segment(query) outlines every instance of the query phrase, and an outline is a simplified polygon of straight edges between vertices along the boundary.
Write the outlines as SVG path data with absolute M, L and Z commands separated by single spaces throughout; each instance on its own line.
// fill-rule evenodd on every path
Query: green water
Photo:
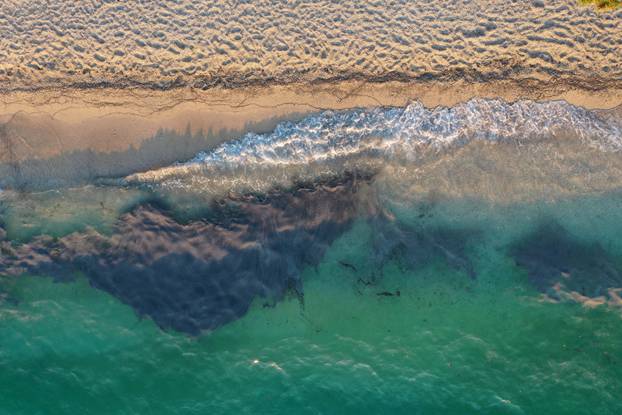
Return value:
M 365 285 L 356 280 L 369 278 L 368 261 L 372 228 L 362 220 L 335 242 L 319 265 L 305 270 L 304 306 L 294 297 L 267 308 L 258 300 L 244 318 L 197 338 L 164 332 L 148 319 L 139 319 L 131 309 L 105 293 L 89 287 L 84 278 L 72 283 L 58 283 L 36 276 L 0 279 L 0 414 L 234 414 L 238 413 L 329 414 L 337 413 L 476 414 L 622 414 L 622 320 L 620 310 L 612 306 L 589 308 L 574 302 L 551 303 L 528 285 L 526 274 L 507 255 L 507 244 L 532 229 L 540 219 L 553 217 L 578 238 L 599 242 L 614 255 L 622 255 L 622 197 L 615 194 L 550 203 L 508 206 L 495 206 L 473 201 L 438 202 L 429 218 L 420 219 L 420 210 L 411 206 L 391 206 L 399 221 L 415 224 L 476 228 L 479 236 L 470 240 L 468 250 L 478 275 L 476 280 L 438 260 L 418 269 L 405 269 L 396 260 L 386 263 L 376 285 Z M 400 290 L 400 296 L 378 296 L 379 292 Z M 357 265 L 356 273 L 339 261 Z

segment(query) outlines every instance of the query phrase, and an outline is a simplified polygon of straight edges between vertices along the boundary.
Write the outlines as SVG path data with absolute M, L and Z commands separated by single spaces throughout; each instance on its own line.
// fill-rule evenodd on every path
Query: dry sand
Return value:
M 622 79 L 622 10 L 602 13 L 571 0 L 389 1 L 247 1 L 191 0 L 128 2 L 124 1 L 26 0 L 4 0 L 0 12 L 0 87 L 3 91 L 67 87 L 113 87 L 140 86 L 159 89 L 180 86 L 206 87 L 344 79 L 387 80 L 454 80 L 487 81 L 493 79 L 563 79 L 572 84 L 603 88 Z

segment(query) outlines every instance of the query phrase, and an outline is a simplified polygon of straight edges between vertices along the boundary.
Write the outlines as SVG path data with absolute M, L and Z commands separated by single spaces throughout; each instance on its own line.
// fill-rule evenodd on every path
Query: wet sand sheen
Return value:
M 214 149 L 224 142 L 263 132 L 268 138 L 278 126 L 280 131 L 314 119 L 331 118 L 322 111 L 334 109 L 348 113 L 359 113 L 361 108 L 369 108 L 368 112 L 391 110 L 378 105 L 399 107 L 411 103 L 410 98 L 424 98 L 435 104 L 458 101 L 453 106 L 425 109 L 421 115 L 422 121 L 412 119 L 413 126 L 430 117 L 426 114 L 447 113 L 449 118 L 425 121 L 440 124 L 434 128 L 439 142 L 445 141 L 441 133 L 443 126 L 451 130 L 462 128 L 468 133 L 465 114 L 472 111 L 484 133 L 489 123 L 496 123 L 495 129 L 511 132 L 515 121 L 519 130 L 531 135 L 529 115 L 517 113 L 519 120 L 507 120 L 508 125 L 504 125 L 504 111 L 525 107 L 541 112 L 540 108 L 551 107 L 550 122 L 540 114 L 532 114 L 541 123 L 573 123 L 574 113 L 592 114 L 582 118 L 588 123 L 590 117 L 614 120 L 622 119 L 622 107 L 589 111 L 559 103 L 543 101 L 539 104 L 521 100 L 507 102 L 481 99 L 461 100 L 477 92 L 438 86 L 436 92 L 419 86 L 395 84 L 347 86 L 337 92 L 328 86 L 267 88 L 259 90 L 256 95 L 244 90 L 215 90 L 201 94 L 193 91 L 147 94 L 137 97 L 128 95 L 128 91 L 117 91 L 119 95 L 104 98 L 104 91 L 62 95 L 26 95 L 6 105 L 8 112 L 15 111 L 0 128 L 0 142 L 4 150 L 0 155 L 0 188 L 44 189 L 81 184 L 100 178 L 124 177 L 136 172 L 147 172 L 192 158 L 200 152 Z M 598 108 L 609 108 L 616 95 L 583 96 L 575 91 L 564 97 Z M 574 139 L 575 128 L 580 128 L 580 134 L 592 134 L 586 127 L 569 125 L 568 139 Z M 390 131 L 392 125 L 373 127 L 380 131 Z M 571 108 L 554 114 L 556 107 Z M 409 104 L 408 109 L 418 108 L 417 104 Z M 38 98 L 34 103 L 27 100 L 34 97 Z M 488 106 L 492 118 L 488 122 Z M 408 150 L 403 155 L 410 157 Z M 358 109 L 348 111 L 353 106 Z
M 17 161 L 30 158 L 47 158 L 63 153 L 89 149 L 99 152 L 124 151 L 130 146 L 138 146 L 161 130 L 183 135 L 189 127 L 192 133 L 200 131 L 214 133 L 213 143 L 240 137 L 245 131 L 268 132 L 280 121 L 301 119 L 304 115 L 323 110 L 343 110 L 348 108 L 386 106 L 405 106 L 412 101 L 419 101 L 428 108 L 439 106 L 453 106 L 473 98 L 499 98 L 510 102 L 522 99 L 539 100 L 561 100 L 590 109 L 611 109 L 622 105 L 622 85 L 605 89 L 579 86 L 561 82 L 542 82 L 535 80 L 520 82 L 508 80 L 476 83 L 462 81 L 448 82 L 403 83 L 399 82 L 371 83 L 363 81 L 349 81 L 316 84 L 300 83 L 291 85 L 228 89 L 216 88 L 205 91 L 190 89 L 159 91 L 140 89 L 49 90 L 36 93 L 13 93 L 0 96 L 0 120 L 3 124 L 2 139 L 4 147 L 11 150 L 0 153 L 0 161 Z

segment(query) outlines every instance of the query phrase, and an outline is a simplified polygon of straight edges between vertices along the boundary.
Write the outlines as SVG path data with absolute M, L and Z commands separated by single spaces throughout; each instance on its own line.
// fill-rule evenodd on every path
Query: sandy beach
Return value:
M 185 86 L 203 89 L 219 86 L 226 87 L 351 79 L 381 82 L 392 80 L 486 81 L 504 79 L 565 80 L 568 84 L 602 88 L 620 81 L 622 74 L 621 10 L 601 12 L 568 0 L 522 0 L 509 3 L 505 0 L 418 2 L 395 1 L 362 3 L 354 1 L 234 2 L 178 0 L 174 2 L 160 1 L 130 4 L 123 2 L 89 2 L 28 0 L 6 1 L 0 14 L 0 89 L 7 91 L 55 88 L 140 87 L 151 89 L 168 89 Z

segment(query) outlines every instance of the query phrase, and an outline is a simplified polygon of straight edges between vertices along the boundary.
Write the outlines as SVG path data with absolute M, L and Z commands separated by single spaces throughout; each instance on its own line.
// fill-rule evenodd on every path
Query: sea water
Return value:
M 362 165 L 366 172 L 347 176 L 333 165 L 315 165 L 301 173 L 299 166 L 257 167 L 249 181 L 249 158 L 242 175 L 235 164 L 238 156 L 252 150 L 253 135 L 215 155 L 200 155 L 192 162 L 170 168 L 127 178 L 120 182 L 22 195 L 3 194 L 3 233 L 0 290 L 0 414 L 326 413 L 491 414 L 615 414 L 622 410 L 622 303 L 618 288 L 622 288 L 622 195 L 613 179 L 608 188 L 594 186 L 598 163 L 607 158 L 609 171 L 615 171 L 617 126 L 586 111 L 578 120 L 593 120 L 573 134 L 588 143 L 580 152 L 570 151 L 572 138 L 536 137 L 524 145 L 541 151 L 541 140 L 558 140 L 557 154 L 545 156 L 574 163 L 586 154 L 601 155 L 582 164 L 571 182 L 559 178 L 561 164 L 550 161 L 547 186 L 524 182 L 528 164 L 513 165 L 511 177 L 495 163 L 473 173 L 470 153 L 437 153 L 427 160 L 413 158 L 392 169 L 368 162 L 379 154 L 365 150 L 365 155 L 340 165 Z M 243 286 L 217 285 L 223 296 L 244 291 L 257 278 L 263 283 L 245 309 L 216 322 L 193 308 L 218 299 L 203 291 L 176 296 L 177 283 L 198 284 L 191 270 L 248 270 L 246 263 L 221 262 L 220 253 L 259 261 L 249 277 L 230 276 Z M 178 264 L 177 272 L 141 272 L 166 256 L 161 247 L 183 253 L 186 263 L 209 262 L 209 268 Z M 446 187 L 417 178 L 441 171 L 437 166 L 450 158 L 454 175 Z M 218 171 L 236 195 L 219 196 L 205 187 Z M 590 153 L 595 122 L 607 132 L 607 148 Z M 129 287 L 124 269 L 153 278 Z M 287 149 L 302 166 L 300 147 L 314 155 L 318 148 L 297 145 Z M 155 307 L 118 291 L 130 287 L 134 296 L 152 295 Z M 204 317 L 195 327 L 179 323 L 187 315 Z M 498 147 L 483 147 L 492 160 L 503 161 Z M 137 239 L 145 255 L 128 256 L 134 249 L 127 238 Z M 187 299 L 190 308 L 177 308 L 166 299 Z M 509 119 L 513 132 L 533 121 Z M 64 216 L 69 206 L 82 207 L 82 215 Z M 222 304 L 239 305 L 246 297 L 235 295 Z M 529 190 L 512 197 L 518 179 Z M 347 136 L 345 125 L 333 126 L 333 134 Z M 320 254 L 298 254 L 307 246 Z M 378 128 L 364 140 L 378 140 Z M 98 264 L 117 270 L 107 275 Z M 215 278 L 208 272 L 197 281 Z M 264 156 L 251 160 L 266 165 Z M 222 240 L 203 242 L 217 234 Z M 392 163 L 384 154 L 381 165 Z M 323 141 L 325 131 L 314 136 Z

